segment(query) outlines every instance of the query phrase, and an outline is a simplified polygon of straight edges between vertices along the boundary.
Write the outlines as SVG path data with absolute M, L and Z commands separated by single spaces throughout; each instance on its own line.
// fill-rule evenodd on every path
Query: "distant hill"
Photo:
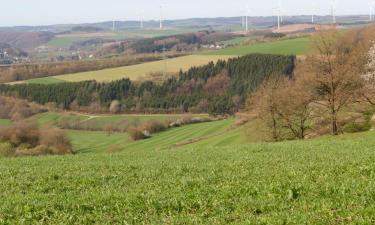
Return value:
M 113 21 L 103 21 L 103 22 L 75 24 L 63 24 L 40 26 L 27 26 L 5 27 L 0 27 L 0 31 L 15 32 L 48 32 L 59 33 L 68 31 L 72 31 L 73 28 L 82 27 L 109 30 L 113 28 Z M 179 28 L 190 27 L 229 27 L 234 25 L 238 26 L 241 25 L 242 17 L 218 17 L 216 18 L 196 18 L 173 20 L 165 20 L 164 23 L 165 27 Z M 277 20 L 275 16 L 268 16 L 266 17 L 249 17 L 249 22 L 251 26 L 260 28 L 276 26 Z M 337 22 L 340 24 L 350 25 L 351 24 L 360 24 L 367 23 L 369 17 L 365 15 L 351 15 L 349 16 L 337 16 Z M 301 15 L 299 16 L 285 16 L 283 21 L 287 24 L 306 23 L 311 23 L 311 15 Z M 115 21 L 116 29 L 134 29 L 140 27 L 140 21 Z M 153 20 L 148 21 L 144 21 L 144 28 L 159 28 L 159 21 Z M 316 23 L 330 23 L 332 17 L 328 16 L 317 16 L 314 18 Z
M 9 32 L 3 31 L 1 32 L 0 33 L 0 41 L 1 43 L 5 43 L 20 49 L 27 50 L 32 49 L 39 46 L 44 44 L 51 40 L 54 36 L 52 33 L 48 32 Z

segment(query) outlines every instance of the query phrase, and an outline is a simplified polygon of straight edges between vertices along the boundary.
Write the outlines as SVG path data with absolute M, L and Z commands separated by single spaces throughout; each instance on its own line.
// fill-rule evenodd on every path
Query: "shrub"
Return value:
M 119 113 L 121 109 L 121 105 L 119 101 L 117 100 L 113 100 L 110 105 L 109 111 L 112 113 Z
M 13 147 L 10 143 L 6 142 L 2 143 L 0 143 L 0 158 L 1 156 L 5 157 L 9 157 L 14 155 L 15 153 L 15 151 Z
M 33 147 L 37 146 L 39 142 L 40 133 L 35 123 L 29 122 L 19 122 L 15 124 L 15 125 L 1 129 L 0 130 L 0 139 L 3 141 L 8 142 L 15 146 L 18 146 L 22 144 L 28 144 L 32 146 Z
M 0 141 L 8 143 L 8 145 L 2 146 L 0 150 L 2 155 L 9 156 L 15 155 L 16 156 L 26 156 L 39 155 L 54 154 L 59 155 L 72 153 L 72 146 L 69 140 L 63 131 L 59 129 L 55 128 L 45 128 L 41 129 L 31 122 L 19 122 L 12 126 L 4 128 L 0 130 Z
M 139 128 L 139 130 L 143 131 L 147 131 L 151 133 L 151 134 L 159 132 L 164 131 L 168 128 L 168 124 L 167 124 L 164 122 L 153 120 L 154 121 L 149 121 L 142 124 Z
M 41 133 L 40 144 L 45 146 L 52 150 L 51 154 L 60 154 L 58 155 L 65 154 L 71 154 L 72 152 L 72 146 L 70 141 L 67 137 L 64 131 L 56 128 L 44 128 L 44 129 Z
M 347 133 L 352 133 L 368 131 L 371 129 L 371 125 L 370 122 L 369 122 L 365 121 L 367 122 L 361 123 L 352 122 L 344 126 L 343 130 Z
M 143 131 L 138 128 L 133 127 L 129 127 L 131 128 L 128 128 L 128 133 L 130 138 L 134 141 L 145 139 L 147 138 L 145 134 L 144 135 Z

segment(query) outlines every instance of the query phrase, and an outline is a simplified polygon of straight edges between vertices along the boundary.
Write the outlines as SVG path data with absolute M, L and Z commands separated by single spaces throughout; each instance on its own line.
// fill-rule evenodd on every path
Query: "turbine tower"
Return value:
M 373 21 L 374 9 L 375 2 L 370 2 L 372 3 L 369 3 L 370 12 L 369 16 L 369 20 L 370 22 Z
M 280 4 L 275 8 L 272 9 L 276 12 L 277 18 L 277 29 L 280 30 L 281 20 L 281 11 Z
M 332 20 L 332 24 L 336 24 L 336 20 L 335 9 L 335 5 L 336 1 L 334 0 L 332 0 L 331 5 L 331 12 Z
M 143 30 L 144 28 L 143 14 L 144 14 L 142 10 L 140 13 L 140 29 Z
M 314 24 L 315 22 L 315 17 L 316 7 L 316 3 L 312 3 L 311 10 L 312 8 L 311 15 L 311 23 Z
M 163 22 L 162 9 L 162 5 L 160 5 L 160 18 L 159 29 L 162 30 L 163 28 Z
M 248 28 L 248 22 L 249 8 L 247 4 L 246 9 L 245 23 L 245 27 L 246 33 L 247 34 L 249 29 Z
M 114 19 L 112 22 L 112 30 L 115 31 L 116 27 L 116 23 Z

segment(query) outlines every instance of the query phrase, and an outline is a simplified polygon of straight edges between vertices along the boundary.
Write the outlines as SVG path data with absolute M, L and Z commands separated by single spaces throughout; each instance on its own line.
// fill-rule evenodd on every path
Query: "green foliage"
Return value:
M 361 123 L 352 122 L 350 123 L 345 125 L 343 129 L 345 133 L 352 133 L 368 131 L 371 129 L 371 125 L 369 121 L 365 121 L 367 122 Z
M 14 155 L 15 151 L 14 147 L 8 142 L 0 142 L 0 158 L 3 157 L 8 157 Z

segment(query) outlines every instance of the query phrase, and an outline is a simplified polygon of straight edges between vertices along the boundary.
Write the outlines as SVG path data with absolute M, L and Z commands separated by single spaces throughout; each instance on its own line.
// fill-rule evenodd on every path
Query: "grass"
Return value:
M 293 55 L 303 55 L 309 51 L 309 45 L 310 41 L 309 38 L 298 38 L 294 39 L 290 39 L 277 41 L 266 43 L 261 43 L 253 45 L 222 49 L 222 50 L 208 52 L 203 54 L 210 55 L 244 55 L 254 53 L 274 54 Z
M 75 147 L 79 149 L 79 153 L 71 156 L 57 156 L 45 157 L 0 159 L 0 223 L 9 224 L 142 224 L 373 224 L 375 220 L 374 192 L 375 164 L 375 133 L 371 132 L 337 137 L 329 137 L 303 142 L 298 141 L 275 143 L 242 144 L 236 141 L 236 129 L 228 132 L 234 132 L 231 141 L 221 140 L 227 144 L 222 145 L 218 136 L 214 145 L 192 145 L 181 148 L 159 148 L 183 140 L 190 139 L 225 130 L 231 121 L 221 121 L 213 123 L 207 123 L 178 128 L 158 135 L 152 139 L 126 146 L 123 151 L 115 154 L 102 153 L 108 145 L 123 143 L 126 135 L 104 137 L 100 132 L 71 133 Z
M 24 81 L 30 83 L 35 83 L 64 82 L 75 82 L 89 80 L 95 80 L 99 82 L 107 82 L 124 78 L 128 78 L 132 80 L 138 80 L 143 78 L 147 78 L 151 73 L 158 72 L 162 73 L 165 68 L 167 73 L 176 73 L 182 70 L 186 70 L 194 66 L 204 65 L 212 61 L 216 61 L 220 59 L 226 59 L 234 56 L 220 56 L 190 55 L 191 56 L 186 56 L 175 58 L 160 61 L 150 62 L 145 63 L 136 65 L 107 69 L 96 71 L 78 73 L 42 78 L 35 79 Z
M 12 121 L 8 119 L 0 119 L 0 126 L 9 125 L 13 122 Z
M 175 120 L 181 119 L 186 115 L 182 114 L 154 114 L 150 115 L 138 114 L 106 115 L 95 115 L 97 114 L 89 115 L 69 113 L 63 113 L 49 112 L 47 113 L 39 114 L 31 118 L 36 120 L 39 125 L 43 125 L 56 126 L 62 119 L 73 120 L 77 121 L 83 125 L 89 122 L 94 123 L 96 127 L 101 128 L 105 127 L 107 125 L 115 125 L 120 122 L 127 121 L 132 124 L 142 123 L 144 122 L 158 120 L 158 121 Z M 189 116 L 196 117 L 208 117 L 208 114 L 193 114 Z

